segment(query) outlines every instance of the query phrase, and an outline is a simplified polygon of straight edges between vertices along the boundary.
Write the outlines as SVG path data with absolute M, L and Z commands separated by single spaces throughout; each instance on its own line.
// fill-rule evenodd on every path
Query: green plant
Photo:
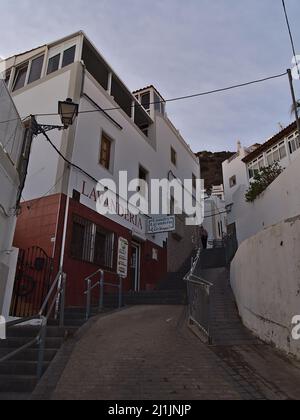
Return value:
M 256 174 L 253 181 L 250 186 L 249 190 L 247 192 L 245 197 L 247 202 L 254 202 L 259 195 L 264 191 L 265 191 L 270 184 L 284 171 L 278 162 L 274 162 L 271 166 L 263 168 L 259 171 Z

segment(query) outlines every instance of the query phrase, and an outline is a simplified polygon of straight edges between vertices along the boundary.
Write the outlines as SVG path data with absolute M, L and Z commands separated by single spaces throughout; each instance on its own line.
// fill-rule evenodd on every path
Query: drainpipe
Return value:
M 70 202 L 69 191 L 67 194 L 67 198 L 65 210 L 64 224 L 62 242 L 61 252 L 60 261 L 60 270 L 62 270 L 63 272 L 64 258 L 66 244 L 67 228 L 68 224 L 68 220 L 69 206 Z

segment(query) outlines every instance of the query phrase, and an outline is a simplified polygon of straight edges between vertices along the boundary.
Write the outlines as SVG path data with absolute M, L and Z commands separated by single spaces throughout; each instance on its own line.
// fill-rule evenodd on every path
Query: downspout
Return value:
M 68 219 L 70 204 L 70 183 L 72 175 L 72 167 L 70 167 L 70 171 L 68 179 L 67 195 L 67 199 L 65 209 L 64 224 L 62 242 L 61 247 L 60 266 L 60 270 L 64 271 L 63 270 L 65 253 L 66 246 L 66 242 L 68 223 Z M 81 84 L 80 89 L 80 98 L 82 97 L 84 89 L 85 71 L 85 67 L 83 63 L 81 63 L 83 68 Z M 76 123 L 76 128 L 74 131 L 74 137 L 76 137 L 77 121 Z

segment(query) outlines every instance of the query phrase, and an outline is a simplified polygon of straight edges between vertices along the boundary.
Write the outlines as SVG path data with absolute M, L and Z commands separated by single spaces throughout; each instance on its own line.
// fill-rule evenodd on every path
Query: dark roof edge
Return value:
M 251 153 L 250 153 L 242 160 L 244 163 L 248 163 L 263 153 L 279 141 L 289 135 L 297 129 L 297 125 L 296 121 L 295 121 L 270 139 L 261 146 L 255 150 Z

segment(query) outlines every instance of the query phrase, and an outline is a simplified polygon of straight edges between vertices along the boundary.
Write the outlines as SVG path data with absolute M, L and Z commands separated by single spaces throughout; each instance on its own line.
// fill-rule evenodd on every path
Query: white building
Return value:
M 217 186 L 212 189 L 213 193 L 205 198 L 205 217 L 203 225 L 208 233 L 208 247 L 211 248 L 217 245 L 226 236 L 227 230 L 227 213 L 224 199 L 222 199 L 224 195 L 223 189 L 221 187 L 223 186 Z
M 21 159 L 26 150 L 22 148 L 24 143 L 25 129 L 15 107 L 6 87 L 5 83 L 0 77 L 0 313 L 6 317 L 9 315 L 9 306 L 13 287 L 18 251 L 12 247 L 16 223 L 16 215 L 18 211 L 19 202 L 22 186 L 22 178 L 20 175 Z
M 300 143 L 295 122 L 278 133 L 262 145 L 256 144 L 248 148 L 242 147 L 240 141 L 238 144 L 238 151 L 233 157 L 223 163 L 223 171 L 226 207 L 228 211 L 228 233 L 236 233 L 239 243 L 268 226 L 269 224 L 267 215 L 271 213 L 271 208 L 264 216 L 254 211 L 255 204 L 246 202 L 245 195 L 257 171 L 274 163 L 278 162 L 283 169 L 289 167 L 294 160 L 300 155 Z M 281 197 L 275 197 L 278 201 L 278 208 L 280 199 L 284 203 Z M 280 214 L 278 214 L 278 217 L 280 221 Z
M 31 114 L 36 115 L 40 124 L 60 124 L 57 114 L 57 102 L 69 98 L 79 104 L 80 113 L 74 126 L 66 131 L 50 131 L 49 136 L 54 145 L 73 166 L 64 161 L 42 135 L 38 136 L 33 144 L 28 177 L 24 193 L 27 202 L 18 224 L 16 242 L 21 248 L 37 245 L 44 249 L 54 260 L 55 268 L 62 266 L 72 280 L 72 285 L 68 291 L 68 302 L 73 305 L 82 304 L 84 284 L 83 279 L 101 267 L 107 270 L 109 277 L 115 278 L 118 238 L 126 238 L 129 244 L 128 276 L 125 287 L 129 290 L 149 289 L 155 287 L 168 271 L 176 271 L 195 247 L 195 228 L 186 228 L 182 219 L 178 216 L 176 231 L 171 234 L 147 235 L 147 217 L 142 214 L 136 215 L 124 215 L 120 204 L 117 215 L 104 217 L 96 212 L 97 193 L 95 180 L 107 178 L 118 180 L 120 170 L 127 170 L 129 179 L 141 178 L 148 181 L 152 178 L 169 178 L 170 174 L 180 179 L 195 179 L 200 177 L 199 161 L 166 115 L 164 99 L 153 86 L 132 93 L 101 55 L 82 31 L 65 38 L 11 58 L 6 61 L 8 69 L 6 80 L 21 117 Z

